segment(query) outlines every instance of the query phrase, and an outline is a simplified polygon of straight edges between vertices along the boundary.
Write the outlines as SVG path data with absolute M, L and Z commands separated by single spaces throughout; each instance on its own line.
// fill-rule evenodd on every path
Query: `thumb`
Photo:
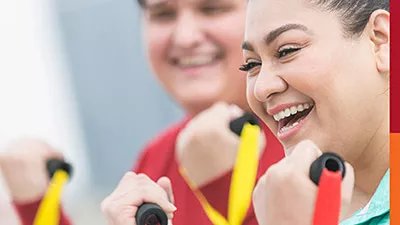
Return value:
M 173 205 L 174 203 L 174 198 L 173 194 L 172 185 L 170 179 L 166 177 L 162 177 L 158 179 L 157 183 L 167 194 L 168 199 Z
M 172 186 L 170 179 L 166 177 L 162 177 L 158 179 L 157 184 L 166 192 L 168 200 L 170 203 L 174 204 L 174 197 L 173 193 Z M 168 213 L 168 215 L 167 215 L 169 219 L 172 219 L 173 215 L 173 213 Z

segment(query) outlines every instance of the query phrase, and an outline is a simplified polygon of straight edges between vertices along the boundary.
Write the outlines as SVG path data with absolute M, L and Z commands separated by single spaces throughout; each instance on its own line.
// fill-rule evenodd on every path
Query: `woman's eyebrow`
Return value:
M 297 24 L 289 23 L 291 24 L 286 24 L 279 27 L 269 32 L 263 39 L 266 45 L 269 45 L 281 35 L 286 32 L 292 30 L 300 30 L 312 35 L 314 33 L 305 26 L 301 24 Z M 242 50 L 250 51 L 254 51 L 254 48 L 252 44 L 247 41 L 243 41 L 242 46 Z
M 285 24 L 271 31 L 263 38 L 265 43 L 268 45 L 269 45 L 282 34 L 288 31 L 293 30 L 300 30 L 310 34 L 312 34 L 312 32 L 305 26 L 301 24 Z

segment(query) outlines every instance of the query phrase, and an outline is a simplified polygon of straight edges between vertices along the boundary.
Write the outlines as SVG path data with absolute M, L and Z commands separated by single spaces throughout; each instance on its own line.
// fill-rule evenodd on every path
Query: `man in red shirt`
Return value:
M 175 208 L 173 223 L 177 225 L 185 224 L 202 225 L 212 224 L 195 195 L 179 172 L 180 167 L 186 170 L 186 174 L 213 207 L 226 218 L 227 212 L 230 180 L 240 139 L 229 130 L 229 121 L 241 115 L 243 111 L 250 111 L 246 98 L 245 88 L 246 76 L 238 70 L 242 60 L 240 45 L 244 35 L 245 13 L 247 1 L 237 0 L 139 0 L 143 13 L 144 38 L 150 62 L 155 75 L 163 86 L 184 109 L 187 113 L 187 117 L 162 133 L 145 147 L 134 169 L 135 173 L 127 173 L 116 189 L 103 203 L 103 211 L 110 225 L 132 224 L 136 208 L 144 201 L 155 201 L 169 213 Z M 48 182 L 44 161 L 52 157 L 62 157 L 46 144 L 38 141 L 25 141 L 14 146 L 4 155 L 0 156 L 0 165 L 14 201 L 18 213 L 24 225 L 31 225 L 41 199 L 45 193 Z M 259 165 L 257 179 L 270 166 L 284 157 L 283 148 L 266 126 L 262 125 Z M 252 206 L 242 224 L 257 225 Z M 166 195 L 173 186 L 174 206 L 169 205 Z M 65 225 L 72 224 L 63 212 L 60 224 Z M 141 172 L 146 175 L 136 175 Z M 126 193 L 126 197 L 120 198 Z

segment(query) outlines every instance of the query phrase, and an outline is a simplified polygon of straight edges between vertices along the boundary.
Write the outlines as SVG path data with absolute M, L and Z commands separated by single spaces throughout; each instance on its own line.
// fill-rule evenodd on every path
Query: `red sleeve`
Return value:
M 41 200 L 38 200 L 38 201 L 30 203 L 26 203 L 22 204 L 21 203 L 13 202 L 13 204 L 15 208 L 20 220 L 22 224 L 23 225 L 32 225 L 34 221 L 36 214 L 37 211 L 39 207 Z M 60 210 L 60 221 L 59 225 L 73 225 L 65 214 L 61 205 Z
M 145 147 L 138 157 L 135 164 L 133 171 L 137 173 L 144 173 L 154 180 L 156 180 L 167 172 L 170 167 L 171 162 L 175 160 L 175 156 L 174 152 L 175 148 L 175 142 L 178 134 L 189 120 L 186 119 L 163 132 L 159 136 L 155 138 L 148 144 Z M 199 189 L 212 206 L 223 215 L 227 216 L 227 208 L 229 196 L 229 190 L 232 171 L 228 172 L 200 187 Z
M 142 173 L 146 170 L 145 169 L 147 162 L 147 157 L 149 149 L 146 149 L 146 148 L 141 152 L 139 154 L 138 159 L 132 170 L 136 173 Z
M 176 139 L 180 131 L 182 130 L 189 120 L 189 118 L 186 118 L 174 124 L 168 128 L 163 131 L 157 136 L 144 146 L 143 150 L 139 154 L 132 170 L 137 173 L 144 173 L 154 180 L 158 179 L 158 178 L 166 173 L 171 163 L 174 159 L 174 155 L 175 145 Z

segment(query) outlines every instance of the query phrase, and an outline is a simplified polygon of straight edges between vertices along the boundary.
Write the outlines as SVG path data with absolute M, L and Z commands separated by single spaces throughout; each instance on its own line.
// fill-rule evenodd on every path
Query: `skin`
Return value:
M 246 1 L 238 0 L 147 0 L 147 4 L 143 10 L 143 33 L 149 61 L 156 77 L 166 90 L 183 108 L 188 114 L 195 115 L 210 107 L 218 101 L 223 101 L 229 104 L 236 104 L 241 108 L 245 110 L 249 109 L 245 96 L 246 84 L 245 74 L 238 69 L 242 62 L 240 45 L 244 35 Z M 189 59 L 193 57 L 203 57 L 207 60 L 211 58 L 212 62 L 199 66 L 184 66 L 181 62 Z M 235 24 L 235 26 L 228 26 L 228 24 Z
M 177 139 L 176 154 L 179 163 L 186 171 L 188 176 L 194 184 L 200 187 L 233 168 L 239 139 L 228 128 L 229 121 L 240 116 L 239 110 L 250 110 L 246 98 L 246 75 L 238 69 L 242 62 L 240 45 L 244 36 L 245 17 L 247 1 L 238 0 L 147 0 L 143 10 L 143 33 L 149 61 L 157 79 L 174 99 L 178 102 L 188 114 L 194 117 L 180 133 Z M 185 65 L 185 61 L 196 61 L 196 57 L 199 61 L 211 59 L 211 62 L 200 65 Z M 216 142 L 210 143 L 210 130 L 215 130 L 212 137 L 219 137 Z M 261 149 L 266 145 L 261 143 Z M 228 24 L 235 24 L 235 26 L 228 26 Z M 233 104 L 239 107 L 230 106 Z
M 248 7 L 246 25 L 244 51 L 244 60 L 252 67 L 247 73 L 247 98 L 252 109 L 268 126 L 275 134 L 284 146 L 286 155 L 290 157 L 296 151 L 301 151 L 310 147 L 296 147 L 302 140 L 308 140 L 316 146 L 318 151 L 339 153 L 355 170 L 355 187 L 349 213 L 354 212 L 365 205 L 372 196 L 380 181 L 389 166 L 389 60 L 389 13 L 383 10 L 378 10 L 373 13 L 364 31 L 359 38 L 345 38 L 339 17 L 334 13 L 318 10 L 305 0 L 250 0 Z M 291 104 L 308 103 L 313 104 L 313 109 L 295 131 L 285 135 L 279 132 L 279 123 L 273 119 L 274 110 L 285 104 Z M 271 31 L 288 24 L 301 24 L 286 26 L 291 28 L 272 39 L 266 37 Z M 272 176 L 279 180 L 279 172 Z M 297 156 L 295 160 L 304 160 L 301 156 Z M 309 179 L 304 173 L 302 179 Z M 267 185 L 260 190 L 266 191 Z M 276 219 L 274 224 L 281 224 Z M 295 183 L 291 188 L 297 188 Z M 266 39 L 270 40 L 268 45 Z

